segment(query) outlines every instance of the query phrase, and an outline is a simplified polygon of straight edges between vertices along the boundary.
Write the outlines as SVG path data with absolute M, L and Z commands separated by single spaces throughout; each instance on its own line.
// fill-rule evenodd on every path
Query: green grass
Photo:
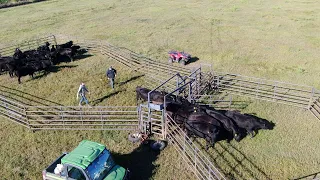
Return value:
M 106 40 L 113 44 L 126 47 L 134 51 L 166 62 L 168 50 L 175 49 L 184 50 L 199 58 L 199 62 L 212 63 L 215 70 L 223 71 L 313 86 L 319 88 L 318 79 L 320 70 L 318 65 L 320 36 L 317 30 L 320 26 L 319 1 L 314 0 L 280 1 L 273 0 L 267 1 L 244 0 L 240 1 L 151 1 L 79 0 L 75 1 L 54 0 L 0 10 L 1 26 L 0 30 L 1 38 L 0 47 L 39 35 L 48 34 L 68 34 L 88 38 Z M 242 111 L 253 113 L 276 123 L 276 128 L 271 131 L 261 131 L 253 140 L 248 137 L 239 143 L 232 142 L 228 144 L 224 142 L 217 144 L 215 149 L 209 152 L 223 171 L 236 179 L 291 179 L 319 172 L 320 154 L 318 150 L 320 146 L 320 123 L 306 111 L 269 102 L 253 101 Z M 0 176 L 6 179 L 41 179 L 41 170 L 64 151 L 68 151 L 75 147 L 83 138 L 105 143 L 113 152 L 121 154 L 116 158 L 125 165 L 133 157 L 133 162 L 139 162 L 136 158 L 143 155 L 131 152 L 137 147 L 131 145 L 126 139 L 126 132 L 56 131 L 40 131 L 33 133 L 6 120 L 1 122 L 0 141 L 0 167 L 3 167 Z M 71 68 L 63 68 L 59 71 L 34 80 L 24 77 L 20 86 L 15 79 L 11 79 L 6 76 L 0 76 L 1 84 L 16 89 L 65 105 L 76 105 L 75 94 L 80 81 L 85 81 L 92 93 L 89 97 L 90 101 L 112 94 L 104 77 L 105 69 L 112 63 L 119 71 L 118 83 L 139 75 L 131 72 L 103 56 L 93 56 L 67 65 L 78 65 Z M 186 179 L 186 172 L 177 170 L 177 155 L 171 146 L 151 161 L 156 167 L 152 179 Z M 143 83 L 143 77 L 116 88 L 121 92 L 106 99 L 96 105 L 135 105 L 133 88 Z M 141 172 L 143 167 L 139 166 L 135 172 Z M 237 97 L 248 102 L 248 98 Z

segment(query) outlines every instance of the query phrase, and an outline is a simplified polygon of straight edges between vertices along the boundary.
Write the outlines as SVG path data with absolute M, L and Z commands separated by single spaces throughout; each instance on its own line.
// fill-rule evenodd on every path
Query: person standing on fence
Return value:
M 107 71 L 106 74 L 107 77 L 110 81 L 111 88 L 114 89 L 114 80 L 117 74 L 117 71 L 111 66 L 110 66 Z
M 77 99 L 78 101 L 80 95 L 81 100 L 80 98 L 79 106 L 81 106 L 83 101 L 89 106 L 90 106 L 88 101 L 86 97 L 86 93 L 87 93 L 91 94 L 90 93 L 84 83 L 81 83 L 78 90 L 77 95 Z

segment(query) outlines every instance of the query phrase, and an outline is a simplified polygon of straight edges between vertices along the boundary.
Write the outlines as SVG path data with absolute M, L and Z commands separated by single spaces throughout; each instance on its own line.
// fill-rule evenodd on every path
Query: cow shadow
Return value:
M 119 86 L 125 85 L 126 84 L 130 82 L 140 78 L 144 76 L 145 75 L 140 75 L 132 77 L 131 78 L 122 82 L 119 82 Z
M 319 179 L 320 177 L 320 172 L 315 173 L 311 174 L 305 176 L 292 179 L 292 180 L 296 180 L 309 179 Z
M 199 60 L 199 58 L 197 57 L 191 57 L 186 64 L 186 65 L 189 64 L 193 63 Z
M 225 174 L 227 179 L 233 179 L 231 180 L 242 179 L 248 179 L 247 175 L 252 179 L 258 180 L 259 179 L 271 179 L 266 173 L 255 164 L 241 151 L 237 148 L 231 143 L 227 143 L 217 142 L 214 148 L 209 149 L 209 151 L 202 151 L 211 159 L 215 166 Z M 200 149 L 205 149 L 205 145 L 197 139 L 193 140 L 202 148 Z
M 114 157 L 116 163 L 123 167 L 128 168 L 130 171 L 130 179 L 135 180 L 147 180 L 151 179 L 154 174 L 155 170 L 159 167 L 159 165 L 155 165 L 154 163 L 158 158 L 160 151 L 155 151 L 151 149 L 149 145 L 147 145 L 141 144 L 141 145 L 128 154 L 123 154 L 112 152 L 112 156 Z
M 87 58 L 92 56 L 94 55 L 88 54 L 81 54 L 77 55 L 74 59 L 74 61 L 76 61 Z
M 69 68 L 67 69 L 73 68 L 79 66 L 77 65 L 63 65 L 59 66 L 51 66 L 48 72 L 47 73 L 43 72 L 36 73 L 38 74 L 33 78 L 31 79 L 39 79 L 46 76 L 50 73 L 56 73 L 62 70 L 63 69 Z
M 11 99 L 21 103 L 21 104 L 26 105 L 30 105 L 34 104 L 42 106 L 63 106 L 63 104 L 58 103 L 41 97 L 31 94 L 25 92 L 17 89 L 12 88 L 2 85 L 0 85 L 0 89 L 2 92 L 3 93 L 2 96 L 6 96 Z
M 94 100 L 93 99 L 92 104 L 93 106 L 98 105 L 96 104 L 100 103 L 106 99 L 115 95 L 120 94 L 118 93 L 122 92 L 122 90 L 120 91 L 116 91 L 102 97 Z

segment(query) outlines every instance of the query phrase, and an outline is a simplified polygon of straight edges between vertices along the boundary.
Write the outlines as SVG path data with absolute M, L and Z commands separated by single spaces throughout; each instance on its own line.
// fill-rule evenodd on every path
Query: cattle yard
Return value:
M 166 120 L 165 112 L 152 110 L 150 104 L 135 106 L 96 106 L 92 108 L 58 105 L 44 105 L 39 102 L 34 102 L 30 105 L 27 98 L 16 98 L 17 94 L 6 92 L 6 86 L 1 86 L 1 116 L 28 128 L 33 130 L 112 130 L 133 131 L 144 129 L 146 122 L 151 122 L 151 132 L 162 139 L 168 139 L 173 148 L 178 152 L 183 163 L 183 169 L 191 170 L 198 179 L 227 179 L 231 178 L 242 179 L 252 178 L 263 179 L 271 178 L 254 163 L 250 163 L 250 158 L 243 154 L 239 147 L 233 144 L 219 143 L 215 148 L 208 151 L 202 150 L 203 142 L 197 140 L 193 143 L 180 128 L 172 121 Z M 139 72 L 144 74 L 144 82 L 146 86 L 155 90 L 159 89 L 174 93 L 189 93 L 198 103 L 209 104 L 218 108 L 237 109 L 236 102 L 242 100 L 244 96 L 257 100 L 260 105 L 266 101 L 277 104 L 284 104 L 307 110 L 318 119 L 320 110 L 319 105 L 319 91 L 313 87 L 238 75 L 227 73 L 215 72 L 210 65 L 202 64 L 195 68 L 189 69 L 159 62 L 124 48 L 120 48 L 103 41 L 95 40 L 85 40 L 78 37 L 59 35 L 51 35 L 1 49 L 0 53 L 6 55 L 13 51 L 17 46 L 25 51 L 46 41 L 53 43 L 65 42 L 72 39 L 77 44 L 88 49 L 91 54 L 110 57 L 133 72 Z M 193 81 L 182 82 L 181 76 L 186 76 Z M 233 167 L 233 161 L 243 166 Z M 241 160 L 237 154 L 241 154 Z M 179 92 L 182 87 L 183 91 Z M 223 165 L 225 163 L 230 166 Z

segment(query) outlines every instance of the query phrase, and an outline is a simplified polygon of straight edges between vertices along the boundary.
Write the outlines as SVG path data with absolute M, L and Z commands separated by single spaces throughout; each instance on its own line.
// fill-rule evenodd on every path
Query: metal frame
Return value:
M 92 52 L 108 56 L 112 58 L 135 71 L 150 75 L 148 81 L 148 85 L 161 84 L 153 90 L 163 87 L 172 94 L 189 85 L 189 98 L 193 97 L 197 101 L 207 98 L 213 102 L 218 100 L 212 100 L 214 95 L 210 94 L 203 94 L 210 90 L 205 83 L 212 85 L 218 93 L 225 92 L 232 94 L 279 103 L 295 106 L 309 110 L 314 116 L 320 120 L 320 101 L 319 103 L 320 92 L 313 87 L 277 81 L 272 81 L 264 79 L 220 72 L 214 72 L 211 66 L 208 66 L 210 70 L 204 71 L 204 65 L 200 65 L 200 68 L 190 74 L 190 70 L 185 67 L 172 64 L 168 64 L 153 60 L 142 55 L 121 47 L 117 47 L 104 41 L 90 40 L 84 40 L 80 38 L 62 35 L 52 35 L 35 39 L 0 49 L 0 53 L 4 56 L 13 54 L 15 48 L 19 47 L 23 50 L 33 48 L 41 43 L 49 40 L 55 44 L 62 40 L 76 40 L 76 44 L 86 48 Z M 59 124 L 57 129 L 69 130 L 73 129 L 96 130 L 108 130 L 106 122 L 112 122 L 105 119 L 111 111 L 104 111 L 102 107 L 95 107 L 94 111 L 80 111 L 74 110 L 81 115 L 76 114 L 72 111 L 65 111 L 63 106 L 52 106 L 49 108 L 55 108 L 54 112 L 44 109 L 49 107 L 47 106 L 38 107 L 34 106 L 31 108 L 39 108 L 36 112 L 30 111 L 30 107 L 24 106 L 0 95 L 0 116 L 8 119 L 25 127 L 32 129 L 37 129 L 36 122 L 48 122 L 51 120 L 43 120 L 44 117 L 59 117 Z M 225 179 L 221 173 L 214 173 L 216 169 L 212 163 L 201 152 L 196 145 L 191 142 L 173 121 L 166 121 L 165 111 L 162 111 L 162 136 L 175 143 L 173 146 L 181 155 L 187 164 L 199 179 L 212 179 L 216 178 Z M 131 110 L 130 113 L 134 112 L 138 120 L 133 122 L 138 122 L 132 126 L 141 129 L 141 117 L 142 107 L 134 107 L 137 111 Z M 179 80 L 179 76 L 188 76 L 189 82 L 183 83 L 177 81 L 173 81 L 174 76 Z M 85 122 L 97 122 L 98 128 L 87 128 Z M 148 94 L 148 121 L 153 118 L 150 114 L 150 94 Z M 70 128 L 68 122 L 72 122 L 71 126 L 78 126 L 75 128 Z M 178 132 L 181 135 L 175 138 L 174 133 Z M 229 108 L 232 101 L 232 95 L 229 100 Z M 192 79 L 191 74 L 196 74 L 196 78 Z M 169 132 L 170 128 L 178 130 Z M 46 127 L 41 129 L 55 129 Z M 124 122 L 131 122 L 131 120 L 128 120 Z M 76 120 L 70 119 L 76 117 Z M 164 101 L 167 100 L 165 95 Z M 228 102 L 222 100 L 220 102 Z M 184 143 L 182 147 L 181 141 Z M 49 126 L 53 124 L 48 123 Z M 116 130 L 117 128 L 111 129 Z M 189 152 L 187 150 L 188 146 Z

